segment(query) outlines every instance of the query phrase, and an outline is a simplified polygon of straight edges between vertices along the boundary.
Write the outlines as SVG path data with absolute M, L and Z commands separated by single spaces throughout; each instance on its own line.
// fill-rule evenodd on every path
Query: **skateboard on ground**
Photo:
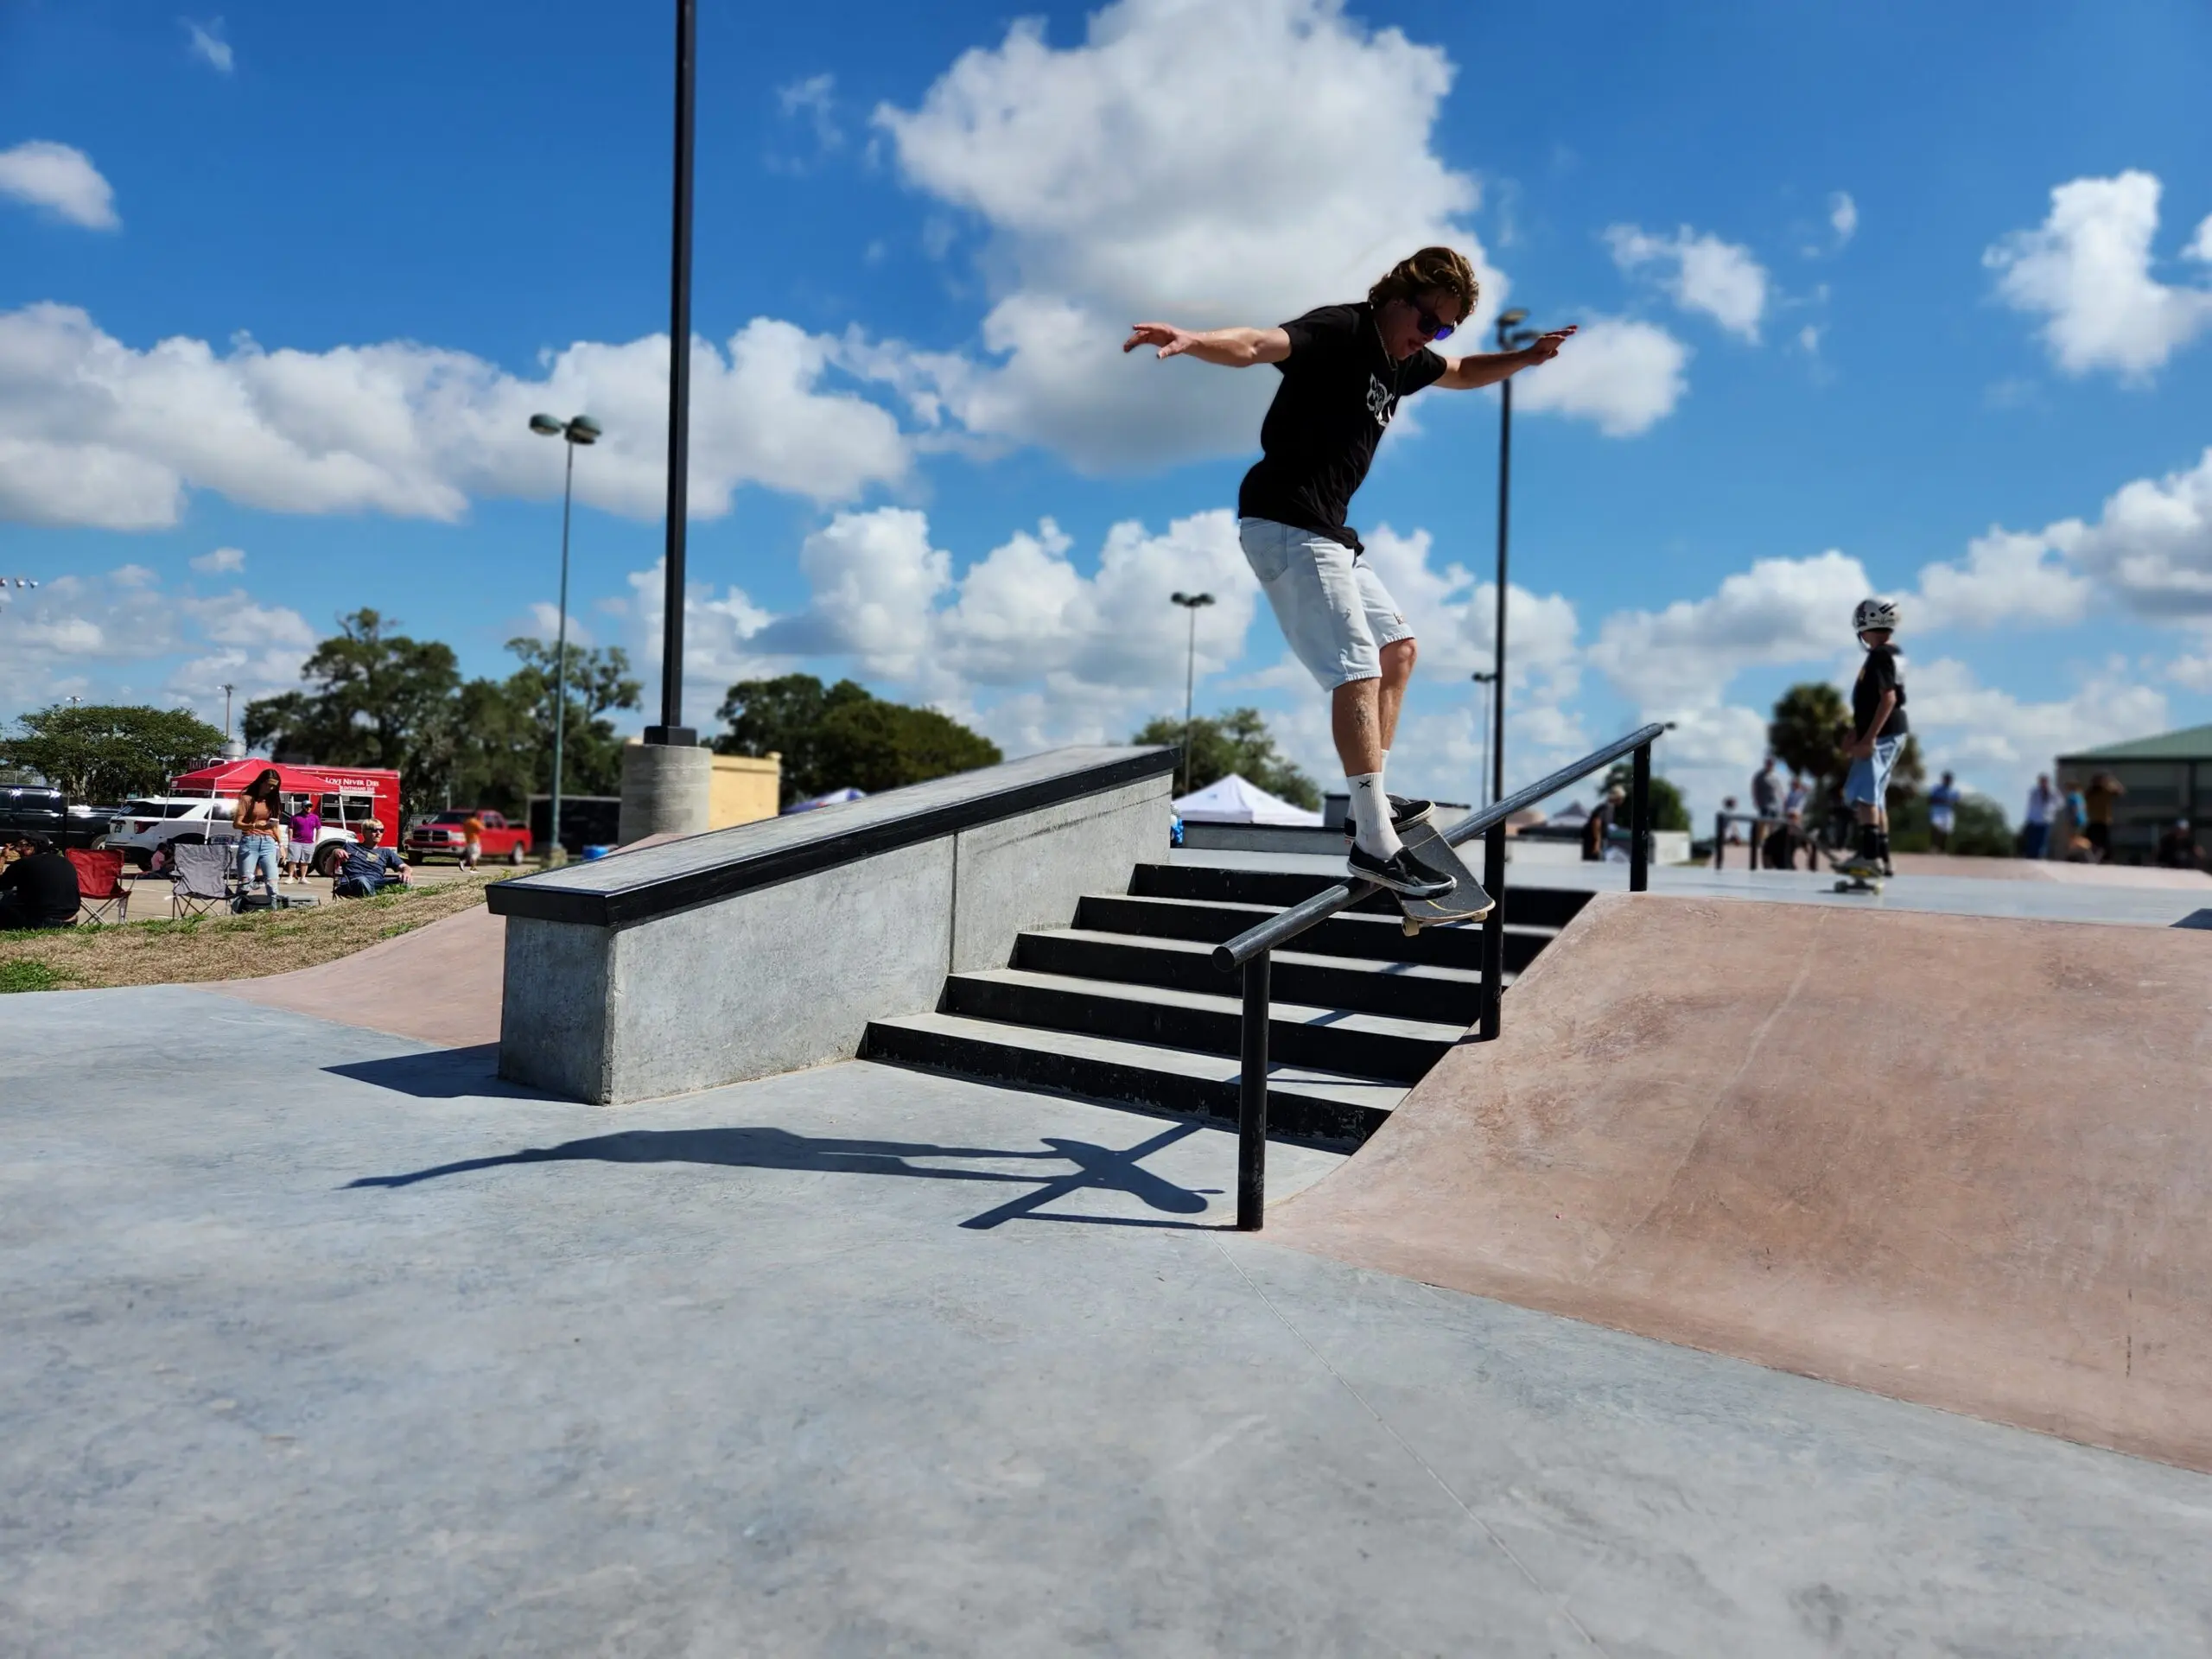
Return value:
M 1414 937 L 1426 925 L 1458 924 L 1480 920 L 1488 915 L 1496 901 L 1485 892 L 1430 821 L 1427 820 L 1400 827 L 1401 837 L 1408 849 L 1421 862 L 1454 876 L 1458 884 L 1451 893 L 1433 899 L 1416 899 L 1392 892 L 1402 912 L 1403 933 Z
M 1880 895 L 1885 877 L 1878 867 L 1853 863 L 1834 867 L 1839 875 L 1844 878 L 1834 884 L 1833 890 L 1837 893 L 1859 893 Z

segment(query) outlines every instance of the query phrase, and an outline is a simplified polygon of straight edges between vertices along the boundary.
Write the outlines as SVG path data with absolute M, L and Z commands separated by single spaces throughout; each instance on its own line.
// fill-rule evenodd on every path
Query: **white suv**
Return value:
M 176 842 L 195 844 L 235 838 L 238 831 L 231 818 L 235 802 L 229 798 L 203 797 L 140 797 L 125 802 L 99 846 L 123 851 L 128 862 L 139 868 L 146 868 L 154 852 Z

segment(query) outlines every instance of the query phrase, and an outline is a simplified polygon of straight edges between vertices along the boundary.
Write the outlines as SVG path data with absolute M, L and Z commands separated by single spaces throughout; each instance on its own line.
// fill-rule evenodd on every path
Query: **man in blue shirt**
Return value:
M 359 823 L 360 842 L 346 844 L 335 873 L 333 897 L 367 897 L 392 886 L 404 886 L 409 879 L 408 866 L 397 852 L 379 844 L 384 827 L 380 820 L 371 817 Z
M 1948 771 L 1942 774 L 1941 782 L 1928 792 L 1931 849 L 1937 853 L 1947 853 L 1949 838 L 1955 824 L 1955 813 L 1961 793 L 1955 785 L 1954 773 Z

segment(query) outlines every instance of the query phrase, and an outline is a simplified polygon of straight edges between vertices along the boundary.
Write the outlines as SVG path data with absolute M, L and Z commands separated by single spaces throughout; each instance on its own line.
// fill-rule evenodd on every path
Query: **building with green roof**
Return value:
M 2202 725 L 2057 757 L 2057 781 L 2062 788 L 2086 788 L 2098 773 L 2109 773 L 2125 792 L 2113 803 L 2111 856 L 2115 862 L 2150 863 L 2160 834 L 2178 819 L 2187 818 L 2202 830 L 2212 817 L 2212 725 Z

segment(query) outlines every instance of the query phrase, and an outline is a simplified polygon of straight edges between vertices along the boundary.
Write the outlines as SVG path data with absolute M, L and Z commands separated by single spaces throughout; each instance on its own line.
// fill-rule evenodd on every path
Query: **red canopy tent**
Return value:
M 180 775 L 172 780 L 171 793 L 182 796 L 204 795 L 233 798 L 270 766 L 278 772 L 288 813 L 312 805 L 327 826 L 351 828 L 367 817 L 377 817 L 385 827 L 394 846 L 404 829 L 400 816 L 400 773 L 391 769 L 298 765 L 249 757 L 216 764 Z

